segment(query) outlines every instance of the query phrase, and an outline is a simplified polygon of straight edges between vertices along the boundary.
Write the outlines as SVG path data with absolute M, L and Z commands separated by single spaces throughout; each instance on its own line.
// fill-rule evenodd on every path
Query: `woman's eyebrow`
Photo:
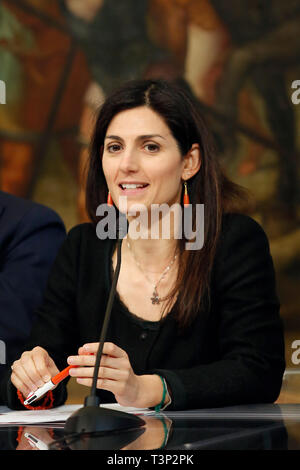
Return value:
M 136 140 L 140 140 L 152 138 L 158 137 L 164 139 L 165 141 L 165 137 L 162 136 L 158 134 L 148 134 L 144 135 L 141 135 L 136 138 Z M 115 135 L 109 135 L 104 138 L 106 139 L 112 139 L 119 140 L 123 140 L 122 137 Z

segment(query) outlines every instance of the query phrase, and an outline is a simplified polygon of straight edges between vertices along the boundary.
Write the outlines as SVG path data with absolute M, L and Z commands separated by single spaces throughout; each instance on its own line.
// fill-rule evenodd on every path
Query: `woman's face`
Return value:
M 114 116 L 108 127 L 105 138 L 102 165 L 107 184 L 114 203 L 122 211 L 119 204 L 119 196 L 127 196 L 127 205 L 128 211 L 133 204 L 144 204 L 149 211 L 152 204 L 161 204 L 165 203 L 170 206 L 177 202 L 180 203 L 184 162 L 176 141 L 169 128 L 161 117 L 148 107 L 141 106 L 133 109 L 123 111 Z M 143 185 L 136 188 L 136 184 Z

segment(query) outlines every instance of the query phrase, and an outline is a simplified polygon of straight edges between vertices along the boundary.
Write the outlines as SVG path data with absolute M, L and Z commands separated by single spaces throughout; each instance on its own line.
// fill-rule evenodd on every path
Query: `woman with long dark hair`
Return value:
M 69 371 L 83 385 L 91 386 L 97 348 L 113 274 L 116 266 L 116 239 L 97 236 L 98 209 L 103 203 L 114 207 L 116 216 L 125 215 L 129 223 L 129 232 L 122 242 L 122 262 L 113 309 L 98 376 L 97 389 L 103 403 L 115 401 L 125 406 L 177 409 L 226 406 L 244 403 L 273 402 L 278 398 L 285 364 L 283 332 L 275 286 L 275 276 L 267 238 L 260 225 L 247 215 L 240 213 L 246 202 L 245 192 L 226 177 L 216 157 L 210 135 L 196 102 L 190 93 L 181 86 L 161 80 L 141 80 L 128 83 L 108 97 L 100 110 L 91 145 L 86 194 L 87 209 L 92 222 L 73 227 L 62 247 L 50 275 L 43 307 L 38 310 L 37 319 L 25 352 L 12 365 L 12 371 L 1 392 L 3 401 L 11 407 L 21 407 L 25 397 L 68 364 L 78 366 Z M 201 205 L 205 209 L 201 227 L 203 242 L 200 249 L 187 249 L 187 238 L 183 232 L 177 238 L 177 223 L 185 218 L 189 208 L 191 228 L 197 239 L 197 208 Z M 158 236 L 151 237 L 153 208 L 162 205 L 178 208 L 180 218 L 173 217 L 168 238 L 162 232 L 163 215 L 157 221 Z M 64 382 L 47 395 L 42 404 L 60 405 L 66 400 L 66 387 Z M 142 236 L 133 236 L 132 227 L 138 227 Z

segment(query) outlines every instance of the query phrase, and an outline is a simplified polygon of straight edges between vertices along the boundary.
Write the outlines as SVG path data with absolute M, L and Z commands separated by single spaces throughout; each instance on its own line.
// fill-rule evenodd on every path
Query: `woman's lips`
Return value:
M 142 194 L 149 186 L 148 184 L 147 186 L 138 188 L 131 188 L 123 189 L 120 185 L 119 187 L 121 195 L 125 196 L 138 195 Z

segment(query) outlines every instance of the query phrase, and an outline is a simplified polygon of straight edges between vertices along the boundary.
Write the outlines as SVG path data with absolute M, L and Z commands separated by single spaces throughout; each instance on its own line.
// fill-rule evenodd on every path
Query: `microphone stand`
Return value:
M 117 285 L 121 263 L 121 252 L 122 240 L 125 235 L 121 231 L 119 226 L 117 233 L 117 264 L 113 279 L 101 333 L 99 342 L 99 346 L 96 357 L 93 379 L 90 395 L 85 398 L 84 407 L 73 413 L 66 421 L 64 429 L 66 433 L 81 433 L 121 431 L 121 430 L 138 428 L 146 423 L 139 417 L 133 414 L 100 407 L 100 400 L 96 392 L 98 375 L 103 347 L 106 336 Z

